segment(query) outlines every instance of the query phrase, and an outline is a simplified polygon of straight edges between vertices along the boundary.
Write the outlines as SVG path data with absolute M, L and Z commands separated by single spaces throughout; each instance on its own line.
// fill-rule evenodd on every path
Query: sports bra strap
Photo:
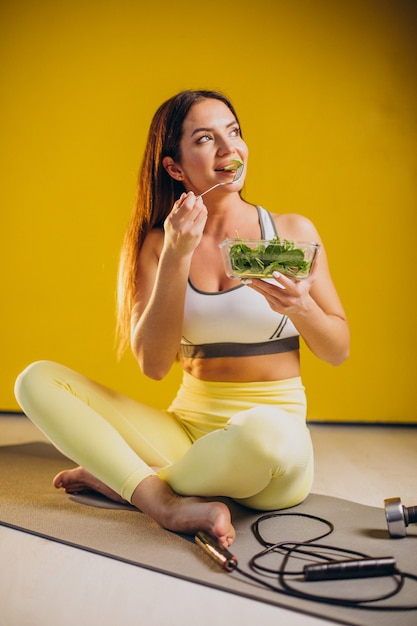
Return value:
M 271 214 L 267 210 L 262 207 L 257 205 L 256 208 L 258 212 L 259 220 L 261 228 L 262 239 L 272 239 L 277 236 L 277 231 Z

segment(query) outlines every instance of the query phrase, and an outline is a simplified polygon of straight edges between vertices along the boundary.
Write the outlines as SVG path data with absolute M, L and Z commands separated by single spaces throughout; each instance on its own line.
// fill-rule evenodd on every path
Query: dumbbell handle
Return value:
M 406 526 L 411 523 L 416 523 L 417 521 L 417 506 L 413 506 L 409 507 L 403 507 L 404 517 Z

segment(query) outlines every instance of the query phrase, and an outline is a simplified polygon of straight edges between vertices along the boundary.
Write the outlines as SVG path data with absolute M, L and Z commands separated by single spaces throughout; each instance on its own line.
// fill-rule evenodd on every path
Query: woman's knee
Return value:
M 45 403 L 52 403 L 52 397 L 56 389 L 60 386 L 65 386 L 65 384 L 59 381 L 64 380 L 63 371 L 64 366 L 54 362 L 45 360 L 41 360 L 28 365 L 18 376 L 16 380 L 14 390 L 16 399 L 23 410 L 26 414 L 44 410 Z
M 48 376 L 48 371 L 52 363 L 53 362 L 42 360 L 34 362 L 29 365 L 17 376 L 14 387 L 15 395 L 18 401 L 23 401 L 29 391 L 37 389 L 38 384 Z
M 298 457 L 301 450 L 310 451 L 311 443 L 310 435 L 305 422 L 296 416 L 289 413 L 276 406 L 257 406 L 236 415 L 229 421 L 229 427 L 234 428 L 242 450 L 246 449 L 252 454 L 258 453 L 280 463 L 293 461 L 294 455 Z

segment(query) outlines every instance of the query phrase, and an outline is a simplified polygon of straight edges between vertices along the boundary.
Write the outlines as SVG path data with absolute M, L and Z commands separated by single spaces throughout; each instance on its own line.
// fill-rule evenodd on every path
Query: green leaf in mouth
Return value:
M 224 171 L 235 171 L 244 164 L 242 160 L 238 159 L 232 159 L 230 163 L 230 164 L 223 168 Z

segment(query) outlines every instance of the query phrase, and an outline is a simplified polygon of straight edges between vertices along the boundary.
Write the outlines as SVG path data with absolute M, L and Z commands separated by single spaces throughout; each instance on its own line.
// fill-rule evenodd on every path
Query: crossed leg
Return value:
M 224 427 L 202 437 L 193 443 L 178 421 L 166 412 L 143 405 L 86 378 L 61 365 L 46 360 L 30 365 L 19 377 L 16 384 L 16 396 L 23 410 L 64 454 L 81 465 L 75 470 L 59 473 L 55 479 L 55 486 L 73 490 L 91 488 L 110 497 L 128 501 L 165 527 L 178 532 L 196 532 L 201 529 L 213 534 L 223 546 L 231 545 L 235 535 L 228 507 L 223 502 L 206 501 L 208 497 L 228 496 L 254 508 L 268 510 L 292 506 L 304 499 L 310 489 L 312 478 L 312 451 L 310 437 L 304 421 L 274 405 L 252 407 L 233 416 Z M 153 466 L 162 467 L 158 472 Z
M 170 464 L 179 459 L 192 445 L 188 436 L 177 421 L 165 412 L 146 406 L 113 391 L 61 365 L 48 361 L 40 361 L 29 366 L 17 379 L 15 389 L 16 396 L 22 409 L 62 453 L 81 466 L 74 474 L 64 472 L 55 477 L 55 485 L 71 489 L 70 484 L 99 490 L 106 495 L 129 501 L 164 527 L 177 532 L 194 533 L 201 530 L 211 533 L 225 548 L 231 544 L 235 536 L 229 509 L 224 503 L 208 501 L 200 497 L 181 497 L 164 481 L 160 478 L 152 467 Z

